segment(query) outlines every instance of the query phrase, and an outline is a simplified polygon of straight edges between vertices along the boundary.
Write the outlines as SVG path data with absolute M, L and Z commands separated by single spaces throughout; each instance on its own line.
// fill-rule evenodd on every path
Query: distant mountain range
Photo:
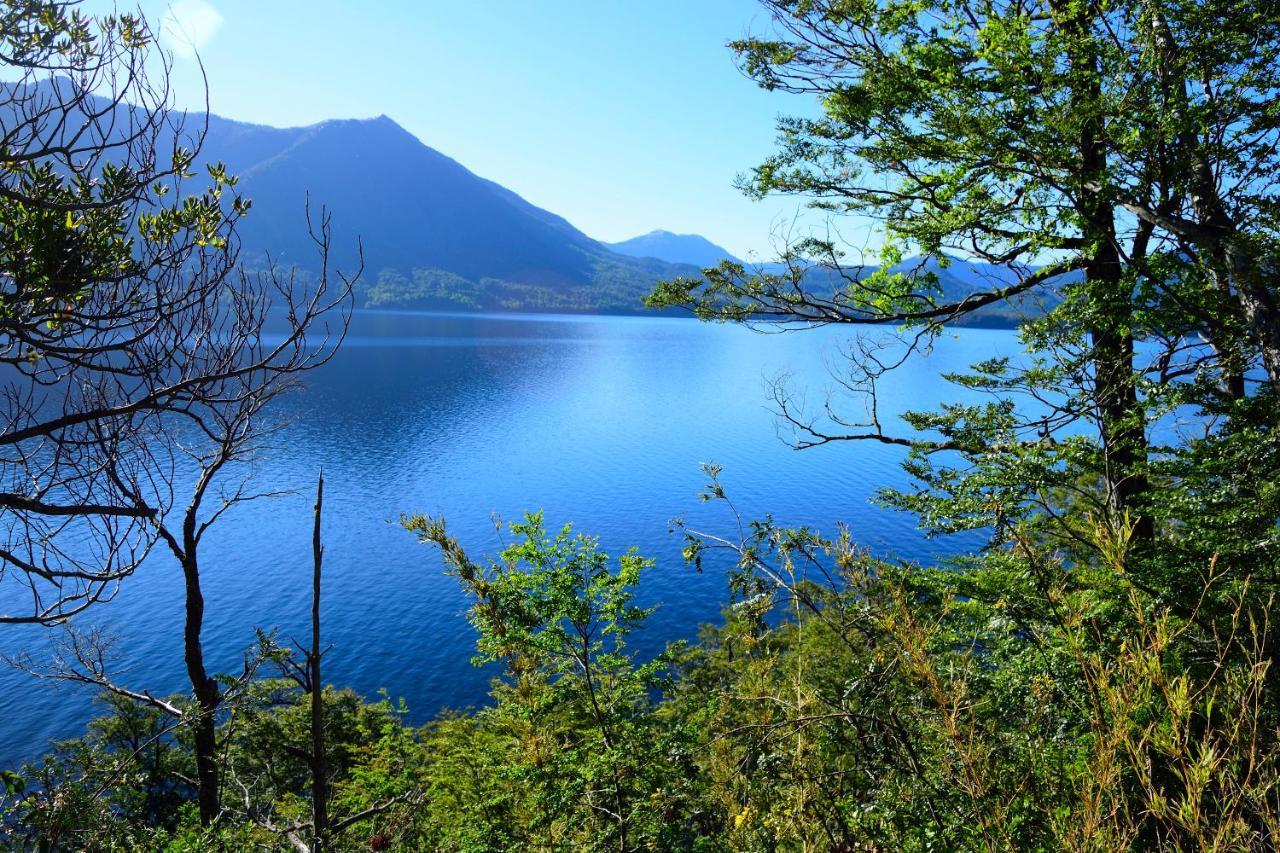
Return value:
M 736 257 L 702 236 L 658 230 L 616 244 L 595 241 L 558 215 L 536 207 L 508 189 L 472 173 L 457 162 L 426 145 L 386 116 L 365 120 L 333 120 L 306 127 L 281 129 L 211 117 L 203 153 L 224 162 L 241 179 L 240 188 L 255 203 L 241 230 L 249 261 L 269 255 L 279 263 L 314 267 L 315 253 L 304 228 L 303 207 L 307 197 L 314 208 L 323 204 L 334 214 L 333 262 L 346 269 L 354 266 L 357 235 L 363 246 L 366 274 L 359 301 L 369 307 L 633 313 L 643 311 L 642 299 L 664 278 L 698 275 L 701 269 Z M 1011 273 L 1001 268 L 953 259 L 945 270 L 933 259 L 926 268 L 937 276 L 947 300 L 1012 282 Z M 990 306 L 964 324 L 1010 326 L 1036 307 L 1028 303 L 1017 306 Z M 814 270 L 813 285 L 818 290 L 839 282 L 829 271 Z
M 225 162 L 254 206 L 239 228 L 246 261 L 251 267 L 264 265 L 268 256 L 277 263 L 315 270 L 318 258 L 305 228 L 304 206 L 309 198 L 313 213 L 322 205 L 333 214 L 332 265 L 351 271 L 357 262 L 357 238 L 363 247 L 365 274 L 357 299 L 365 307 L 634 313 L 644 311 L 642 301 L 660 279 L 699 275 L 701 269 L 735 257 L 704 237 L 659 230 L 614 244 L 592 239 L 559 216 L 538 207 L 426 145 L 386 116 L 365 120 L 332 120 L 305 127 L 279 128 L 245 123 L 210 115 L 200 160 Z M 1006 270 L 956 259 L 945 269 L 930 261 L 948 300 L 1012 280 Z M 1013 307 L 993 306 L 966 322 L 984 325 L 1014 325 L 1019 314 L 1036 308 L 1029 304 Z M 829 290 L 840 282 L 830 270 L 815 269 L 810 275 L 814 289 Z
M 673 263 L 689 264 L 701 268 L 717 266 L 723 260 L 741 262 L 725 249 L 698 235 L 691 234 L 683 235 L 664 230 L 657 230 L 620 242 L 603 244 L 616 253 L 633 257 L 657 259 Z
M 1007 267 L 971 261 L 948 256 L 948 265 L 944 268 L 938 259 L 930 257 L 921 264 L 920 258 L 911 258 L 894 267 L 895 271 L 933 273 L 941 290 L 939 302 L 957 302 L 974 293 L 989 291 L 1019 283 L 1018 275 Z M 1039 289 L 1003 302 L 988 305 L 956 321 L 954 325 L 999 328 L 1013 328 L 1029 317 L 1038 317 L 1061 302 L 1060 296 L 1052 291 Z M 1056 278 L 1055 282 L 1059 285 L 1078 279 L 1078 274 L 1066 274 Z

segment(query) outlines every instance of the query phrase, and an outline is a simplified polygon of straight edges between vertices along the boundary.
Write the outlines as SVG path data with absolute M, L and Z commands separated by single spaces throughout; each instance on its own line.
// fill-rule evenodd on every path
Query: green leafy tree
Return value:
M 883 494 L 886 504 L 917 513 L 928 533 L 986 530 L 988 546 L 953 561 L 959 572 L 912 574 L 881 640 L 914 652 L 894 665 L 914 674 L 906 702 L 937 710 L 930 729 L 961 758 L 941 779 L 971 797 L 967 826 L 981 832 L 958 846 L 1013 847 L 1048 837 L 1052 807 L 1076 816 L 1099 803 L 1025 794 L 1032 806 L 991 797 L 1001 774 L 1053 790 L 1033 757 L 1047 747 L 1027 695 L 1064 707 L 1047 718 L 1064 733 L 1066 753 L 1047 750 L 1064 768 L 1151 712 L 1166 725 L 1222 733 L 1215 707 L 1167 695 L 1141 710 L 1096 696 L 1098 673 L 1139 658 L 1178 668 L 1207 695 L 1220 687 L 1252 708 L 1246 739 L 1272 757 L 1276 745 L 1274 679 L 1207 686 L 1226 670 L 1247 681 L 1274 641 L 1268 614 L 1276 580 L 1276 481 L 1274 329 L 1275 263 L 1277 17 L 1273 12 L 1228 2 L 1011 3 L 769 1 L 774 31 L 733 43 L 745 71 L 764 86 L 818 97 L 821 115 L 780 121 L 780 150 L 743 181 L 751 194 L 798 194 L 833 215 L 877 224 L 884 242 L 877 264 L 850 266 L 834 240 L 807 240 L 785 252 L 783 273 L 724 264 L 701 278 L 665 283 L 650 302 L 688 307 L 704 318 L 798 326 L 829 324 L 898 326 L 899 351 L 886 351 L 871 333 L 856 340 L 844 388 L 863 398 L 867 417 L 841 415 L 835 403 L 814 415 L 783 385 L 774 390 L 779 413 L 802 445 L 875 440 L 905 447 L 912 487 Z M 944 326 L 988 305 L 1038 295 L 1045 305 L 1022 325 L 1023 358 L 990 360 L 950 376 L 966 399 L 904 417 L 914 436 L 884 430 L 875 390 L 895 366 L 929 344 Z M 1174 847 L 1201 830 L 1169 826 L 1160 800 L 1206 803 L 1202 778 L 1188 772 L 1186 753 L 1137 744 L 1106 793 L 1124 813 L 1108 843 Z M 951 252 L 992 264 L 992 286 L 960 297 L 944 293 L 935 271 Z M 1152 672 L 1127 672 L 1128 690 L 1163 692 Z M 1245 825 L 1266 825 L 1274 814 L 1269 786 Z M 955 821 L 941 811 L 906 819 L 957 833 Z M 800 594 L 783 573 L 765 573 L 765 588 Z M 1089 623 L 1090 631 L 1065 628 L 1065 599 Z M 1176 642 L 1152 627 L 1161 619 L 1181 622 Z M 1250 643 L 1221 641 L 1238 635 L 1249 624 Z M 760 542 L 740 549 L 749 565 Z M 878 711 L 899 707 L 890 691 Z M 1262 830 L 1243 844 L 1264 845 Z
M 494 687 L 495 708 L 480 713 L 484 729 L 502 734 L 507 751 L 500 778 L 511 787 L 500 813 L 512 828 L 500 828 L 509 843 L 540 848 L 612 849 L 627 850 L 678 845 L 689 831 L 684 811 L 685 785 L 670 783 L 681 768 L 670 763 L 681 755 L 682 728 L 663 725 L 656 714 L 655 693 L 665 682 L 666 655 L 641 663 L 627 647 L 627 639 L 651 611 L 633 603 L 633 589 L 651 562 L 630 551 L 618 559 L 615 567 L 593 539 L 573 534 L 568 526 L 552 536 L 545 531 L 540 513 L 510 526 L 517 539 L 488 567 L 473 562 L 439 520 L 421 516 L 405 519 L 405 526 L 441 549 L 447 566 L 474 600 L 470 618 L 479 632 L 477 662 L 501 662 L 505 675 Z M 503 837 L 491 823 L 488 838 Z M 477 817 L 484 813 L 473 803 Z
M 1017 528 L 1083 562 L 1100 559 L 1088 532 L 1099 517 L 1116 529 L 1132 521 L 1132 575 L 1190 608 L 1203 579 L 1184 568 L 1216 560 L 1221 571 L 1272 581 L 1275 519 L 1274 372 L 1268 365 L 1274 294 L 1248 271 L 1274 267 L 1278 18 L 1233 2 L 1010 3 L 769 1 L 774 31 L 732 43 L 744 70 L 764 87 L 818 97 L 821 115 L 780 121 L 780 150 L 743 180 L 750 194 L 798 194 L 823 210 L 877 224 L 884 242 L 878 266 L 848 266 L 835 241 L 807 240 L 788 251 L 786 272 L 751 271 L 733 263 L 659 287 L 650 302 L 688 307 L 703 317 L 751 323 L 898 325 L 900 350 L 885 352 L 864 335 L 843 384 L 866 404 L 867 417 L 805 411 L 783 385 L 774 393 L 780 413 L 805 446 L 854 439 L 907 446 L 915 488 L 885 495 L 888 503 L 917 512 L 930 532 L 991 529 L 996 548 Z M 953 377 L 970 401 L 905 416 L 915 436 L 884 430 L 876 404 L 877 383 L 949 323 L 986 306 L 1040 293 L 1048 310 L 1023 325 L 1024 359 L 987 361 Z M 1001 273 L 990 289 L 945 299 L 935 271 L 950 252 L 985 261 Z M 1225 215 L 1218 237 L 1234 244 L 1197 242 L 1165 216 L 1203 222 L 1212 207 Z M 1176 427 L 1189 418 L 1202 428 L 1194 440 Z

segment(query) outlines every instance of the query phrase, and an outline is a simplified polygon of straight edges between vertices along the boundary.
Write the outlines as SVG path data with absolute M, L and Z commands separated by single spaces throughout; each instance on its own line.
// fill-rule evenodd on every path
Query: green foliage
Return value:
M 22 836 L 42 844 L 64 844 L 72 848 L 102 843 L 104 849 L 129 849 L 151 843 L 145 840 L 179 827 L 194 795 L 194 761 L 189 751 L 179 740 L 173 720 L 157 710 L 109 694 L 102 699 L 110 713 L 92 722 L 85 738 L 61 743 L 38 765 L 24 769 L 26 794 L 10 807 L 22 820 Z
M 510 527 L 515 540 L 491 562 L 474 562 L 438 518 L 405 517 L 403 526 L 437 549 L 470 600 L 479 664 L 497 668 L 489 706 L 409 728 L 402 708 L 329 689 L 323 695 L 335 808 L 347 816 L 333 843 L 353 849 L 1049 850 L 1274 849 L 1280 828 L 1280 701 L 1273 672 L 1280 468 L 1269 322 L 1278 321 L 1274 288 L 1280 21 L 1271 9 L 1234 0 L 1043 4 L 897 0 L 766 0 L 779 32 L 734 43 L 744 69 L 764 87 L 819 96 L 820 116 L 782 120 L 780 149 L 745 181 L 751 194 L 801 193 L 828 211 L 873 217 L 886 227 L 882 264 L 851 277 L 814 275 L 814 264 L 839 265 L 836 245 L 812 239 L 790 249 L 774 273 L 732 264 L 659 286 L 651 301 L 730 321 L 897 323 L 909 331 L 903 359 L 956 319 L 1054 287 L 1047 314 L 1022 325 L 1023 358 L 992 358 L 950 376 L 966 400 L 904 415 L 910 439 L 882 433 L 873 392 L 898 358 L 864 348 L 850 387 L 870 393 L 868 432 L 835 437 L 902 444 L 912 485 L 880 496 L 887 506 L 915 513 L 927 533 L 986 532 L 985 546 L 933 567 L 870 556 L 850 536 L 731 517 L 738 540 L 686 531 L 685 558 L 699 570 L 727 551 L 733 599 L 702 640 L 643 661 L 629 644 L 652 611 L 635 605 L 635 590 L 653 564 L 631 551 L 614 560 L 568 526 L 550 533 L 537 513 Z M 190 746 L 155 713 L 119 700 L 85 738 L 65 744 L 5 788 L 18 843 L 190 849 L 221 844 L 285 848 L 308 815 L 307 706 L 296 693 L 266 682 L 221 723 L 224 816 L 202 836 L 191 819 Z M 378 304 L 600 308 L 602 297 L 422 272 L 383 275 L 369 297 Z M 962 250 L 1015 273 L 974 298 L 953 289 L 946 250 Z M 119 249 L 108 239 L 61 267 L 46 258 L 26 273 L 40 293 L 77 281 Z M 704 499 L 732 510 L 717 468 Z M 793 426 L 810 427 L 782 393 L 776 399 Z M 73 228 L 76 220 L 37 219 L 31 229 Z M 185 228 L 201 229 L 198 204 Z
M 697 849 L 701 850 L 1266 849 L 1280 826 L 1280 745 L 1266 642 L 1268 604 L 1209 565 L 1200 597 L 1229 602 L 1229 632 L 1143 590 L 1129 572 L 1131 527 L 1088 531 L 1102 560 L 1087 570 L 1065 566 L 1058 555 L 1016 531 L 1016 547 L 965 572 L 890 563 L 861 552 L 844 533 L 833 539 L 760 521 L 734 546 L 736 600 L 694 646 L 674 646 L 653 662 L 637 662 L 624 644 L 646 615 L 631 599 L 648 563 L 632 553 L 615 562 L 568 529 L 549 535 L 533 515 L 512 529 L 519 538 L 491 565 L 473 563 L 437 520 L 413 517 L 406 524 L 437 547 L 472 598 L 479 659 L 502 663 L 490 706 L 470 714 L 446 714 L 417 732 L 403 724 L 403 709 L 326 689 L 325 712 L 336 806 L 357 819 L 334 839 L 335 849 Z M 66 744 L 28 775 L 42 787 L 15 812 L 28 840 L 92 838 L 104 849 L 197 849 L 217 844 L 286 849 L 282 828 L 307 815 L 305 764 L 295 754 L 307 735 L 307 703 L 265 684 L 257 703 L 222 725 L 228 782 L 222 819 L 201 835 L 188 791 L 161 784 L 186 774 L 190 746 L 173 738 L 146 754 L 161 718 L 123 702 L 83 740 Z M 690 533 L 692 559 L 710 544 Z
M 455 274 L 440 270 L 414 270 L 410 278 L 394 270 L 383 270 L 365 293 L 365 304 L 371 308 L 458 309 L 476 310 L 483 307 L 478 298 L 479 290 L 475 284 Z
M 19 82 L 8 83 L 0 96 L 10 124 L 7 149 L 0 153 L 0 179 L 5 191 L 0 198 L 0 310 L 10 322 L 52 328 L 96 290 L 151 273 L 156 265 L 182 263 L 192 248 L 226 249 L 229 225 L 249 210 L 249 202 L 228 192 L 237 182 L 220 162 L 207 166 L 209 186 L 171 200 L 170 194 L 185 179 L 193 178 L 191 153 L 156 133 L 154 124 L 164 108 L 137 69 L 155 46 L 145 20 L 133 14 L 88 16 L 66 0 L 28 0 L 7 5 L 0 15 L 0 44 L 5 45 L 3 63 L 19 76 Z M 131 128 L 117 127 L 95 115 L 94 90 L 111 68 L 119 69 L 125 89 L 114 96 L 138 99 Z
M 499 778 L 511 793 L 500 798 L 487 786 L 463 796 L 455 781 L 451 792 L 474 818 L 470 826 L 486 838 L 510 840 L 528 848 L 627 849 L 673 845 L 688 834 L 688 785 L 670 785 L 672 762 L 688 749 L 688 730 L 662 724 L 654 695 L 665 684 L 670 655 L 639 663 L 628 649 L 625 641 L 651 611 L 633 605 L 633 588 L 652 563 L 629 551 L 613 566 L 594 540 L 573 535 L 569 527 L 549 536 L 538 513 L 510 527 L 517 539 L 487 568 L 472 562 L 439 520 L 422 517 L 405 519 L 406 527 L 441 548 L 450 569 L 476 601 L 470 614 L 479 634 L 477 663 L 502 662 L 505 676 L 493 686 L 494 706 L 478 716 L 490 746 L 501 744 L 506 755 L 495 756 Z M 481 733 L 450 720 L 428 740 L 429 748 L 446 733 L 461 732 L 470 739 Z M 447 846 L 447 835 L 434 843 Z

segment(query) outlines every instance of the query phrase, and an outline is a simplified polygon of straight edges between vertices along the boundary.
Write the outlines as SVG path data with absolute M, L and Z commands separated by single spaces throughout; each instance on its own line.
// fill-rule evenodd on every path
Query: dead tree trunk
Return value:
M 313 539 L 312 629 L 311 646 L 307 658 L 311 688 L 310 702 L 312 801 L 313 836 L 310 850 L 319 853 L 325 849 L 328 832 L 327 789 L 327 774 L 321 660 L 322 656 L 320 624 L 320 611 L 323 547 L 321 541 L 321 523 L 324 482 L 322 472 L 318 478 L 314 516 Z

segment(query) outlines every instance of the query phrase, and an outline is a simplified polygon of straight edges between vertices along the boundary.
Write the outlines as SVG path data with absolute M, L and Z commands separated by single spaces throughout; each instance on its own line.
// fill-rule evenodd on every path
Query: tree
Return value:
M 506 745 L 503 775 L 516 790 L 502 797 L 502 810 L 482 806 L 470 834 L 477 844 L 606 850 L 665 849 L 688 844 L 686 789 L 665 779 L 669 757 L 679 754 L 682 730 L 663 728 L 655 712 L 655 698 L 671 659 L 665 654 L 643 664 L 627 646 L 627 638 L 652 611 L 633 603 L 634 587 L 651 563 L 631 550 L 612 563 L 593 538 L 573 534 L 568 525 L 552 536 L 545 531 L 541 514 L 531 514 L 510 529 L 518 538 L 489 565 L 476 564 L 448 532 L 443 520 L 419 515 L 401 520 L 423 543 L 438 546 L 450 571 L 473 600 L 470 618 L 479 633 L 476 662 L 501 662 L 504 676 L 493 687 L 497 706 L 487 713 L 486 725 L 501 735 Z
M 1147 79 L 1146 102 L 1134 102 L 1143 132 L 1158 141 L 1161 150 L 1154 165 L 1164 192 L 1155 196 L 1140 180 L 1119 184 L 1114 191 L 1122 207 L 1148 229 L 1164 232 L 1183 256 L 1194 259 L 1257 350 L 1270 382 L 1280 382 L 1280 313 L 1270 278 L 1276 262 L 1277 127 L 1275 118 L 1280 22 L 1273 12 L 1229 0 L 1205 4 L 1149 1 L 1139 5 L 1139 54 L 1133 57 Z M 1214 336 L 1220 349 L 1229 331 L 1201 312 L 1200 320 L 1218 331 Z M 1241 378 L 1233 376 L 1239 395 Z
M 1201 565 L 1228 543 L 1234 571 L 1246 572 L 1266 563 L 1276 501 L 1255 477 L 1274 469 L 1270 355 L 1275 283 L 1259 273 L 1275 266 L 1278 16 L 1234 3 L 1124 2 L 1101 5 L 1085 0 L 1021 3 L 767 0 L 775 31 L 732 43 L 744 71 L 763 87 L 819 97 L 821 116 L 780 120 L 780 150 L 742 181 L 749 194 L 801 194 L 822 210 L 878 223 L 884 241 L 879 266 L 847 266 L 835 240 L 810 239 L 788 249 L 785 272 L 750 271 L 729 262 L 699 278 L 663 283 L 651 298 L 653 305 L 683 305 L 707 318 L 788 324 L 897 324 L 906 331 L 899 353 L 857 349 L 846 388 L 866 396 L 869 416 L 822 418 L 800 410 L 786 387 L 776 390 L 780 411 L 807 444 L 849 440 L 889 441 L 913 448 L 910 466 L 921 488 L 888 499 L 920 513 L 930 529 L 992 528 L 997 540 L 1018 523 L 1035 523 L 1040 537 L 1092 560 L 1079 521 L 1089 514 L 1133 523 L 1133 556 L 1153 575 L 1187 564 L 1188 552 L 1161 564 L 1158 535 L 1182 548 L 1196 538 L 1177 534 L 1181 524 L 1245 532 L 1251 544 L 1197 541 L 1193 563 Z M 1024 313 L 1025 363 L 986 362 L 956 381 L 990 396 L 990 403 L 908 415 L 915 438 L 885 434 L 874 406 L 876 382 L 950 322 L 996 302 Z M 1002 272 L 989 289 L 945 300 L 933 269 L 949 262 L 949 252 L 992 264 Z M 1172 418 L 1191 411 L 1205 426 L 1203 441 L 1151 444 Z M 1199 522 L 1186 516 L 1187 502 L 1204 491 L 1234 490 L 1229 506 L 1219 500 Z M 1187 230 L 1215 210 L 1225 215 L 1212 240 Z M 1039 295 L 1046 309 L 1038 318 L 1027 300 Z M 1232 465 L 1249 468 L 1248 477 L 1230 477 Z
M 912 487 L 883 493 L 886 504 L 917 513 L 926 532 L 985 531 L 986 546 L 951 560 L 950 572 L 900 572 L 882 636 L 851 623 L 851 636 L 872 638 L 872 659 L 912 675 L 907 685 L 888 685 L 880 708 L 831 708 L 857 730 L 884 725 L 883 750 L 900 767 L 916 760 L 892 729 L 904 708 L 924 708 L 959 764 L 942 765 L 946 784 L 968 786 L 962 813 L 993 847 L 1037 829 L 993 780 L 1046 784 L 1084 754 L 1092 764 L 1075 779 L 1081 797 L 1060 804 L 1071 815 L 1090 815 L 1093 843 L 1155 847 L 1203 837 L 1213 823 L 1261 848 L 1271 841 L 1275 785 L 1253 775 L 1277 755 L 1275 680 L 1262 663 L 1276 639 L 1269 615 L 1277 585 L 1280 452 L 1275 414 L 1276 226 L 1280 19 L 1275 10 L 1231 2 L 1050 0 L 1046 2 L 768 0 L 774 31 L 733 43 L 745 72 L 765 87 L 818 97 L 820 116 L 780 120 L 780 150 L 742 181 L 748 193 L 802 195 L 836 219 L 849 213 L 879 226 L 884 242 L 876 265 L 848 265 L 836 240 L 815 238 L 788 248 L 782 273 L 730 264 L 658 287 L 651 302 L 688 307 L 704 318 L 795 327 L 835 323 L 871 327 L 854 344 L 843 388 L 862 398 L 867 415 L 805 410 L 785 384 L 774 388 L 779 413 L 802 445 L 879 440 L 905 447 Z M 954 320 L 997 302 L 1023 312 L 1023 358 L 987 360 L 949 376 L 965 393 L 939 411 L 906 413 L 907 436 L 884 429 L 876 403 L 877 384 Z M 855 557 L 845 542 L 762 524 L 737 553 L 777 598 L 817 594 L 754 561 L 770 545 L 784 564 L 818 559 L 839 593 Z M 992 286 L 958 298 L 944 295 L 934 270 L 951 262 L 948 253 L 993 265 Z M 1054 748 L 1037 734 L 1045 712 L 1071 750 L 1054 768 L 1035 768 Z M 874 575 L 840 603 L 857 614 L 876 608 L 883 586 Z M 1210 783 L 1187 770 L 1197 759 L 1183 747 L 1201 735 L 1218 774 Z M 959 826 L 942 812 L 904 819 Z M 1178 733 L 1171 741 L 1134 735 L 1157 730 Z M 1223 792 L 1249 790 L 1247 804 Z
M 276 270 L 253 276 L 239 270 L 236 225 L 250 204 L 235 193 L 236 180 L 217 162 L 207 166 L 207 185 L 192 187 L 203 128 L 170 108 L 167 65 L 143 19 L 125 14 L 88 18 L 70 1 L 9 3 L 0 18 L 0 61 L 15 79 L 0 86 L 0 357 L 6 371 L 0 403 L 0 519 L 0 579 L 8 589 L 0 621 L 57 624 L 112 594 L 159 540 L 156 521 L 169 509 L 178 465 L 174 439 L 182 423 L 198 423 L 209 407 L 230 406 L 323 361 L 344 328 L 344 294 L 322 275 L 319 285 Z M 262 336 L 269 310 L 285 319 L 284 335 L 277 341 Z
M 297 375 L 327 362 L 345 332 L 355 278 L 329 270 L 330 217 L 306 220 L 319 260 L 314 277 L 275 268 L 252 274 L 240 268 L 236 225 L 251 205 L 235 193 L 236 179 L 219 163 L 206 166 L 210 185 L 194 192 L 188 186 L 203 130 L 189 132 L 168 101 L 166 57 L 157 54 L 145 20 L 132 16 L 84 17 L 73 2 L 30 2 L 11 7 L 0 19 L 0 57 L 20 78 L 0 88 L 1 170 L 0 185 L 0 358 L 11 370 L 4 390 L 1 474 L 11 490 L 0 495 L 4 518 L 3 575 L 27 586 L 31 603 L 25 611 L 0 614 L 0 621 L 58 624 L 110 595 L 158 543 L 177 560 L 186 582 L 184 658 L 196 703 L 191 716 L 201 821 L 208 825 L 220 811 L 215 718 L 227 697 L 252 676 L 252 666 L 233 685 L 220 685 L 206 667 L 201 639 L 204 612 L 199 547 L 208 528 L 229 508 L 254 497 L 243 477 L 233 489 L 218 486 L 228 473 L 249 460 L 276 425 L 266 418 L 269 404 L 292 386 Z M 73 643 L 75 664 L 56 673 L 184 716 L 186 709 L 111 681 L 97 643 L 84 636 Z M 193 484 L 185 506 L 173 499 L 187 481 Z

